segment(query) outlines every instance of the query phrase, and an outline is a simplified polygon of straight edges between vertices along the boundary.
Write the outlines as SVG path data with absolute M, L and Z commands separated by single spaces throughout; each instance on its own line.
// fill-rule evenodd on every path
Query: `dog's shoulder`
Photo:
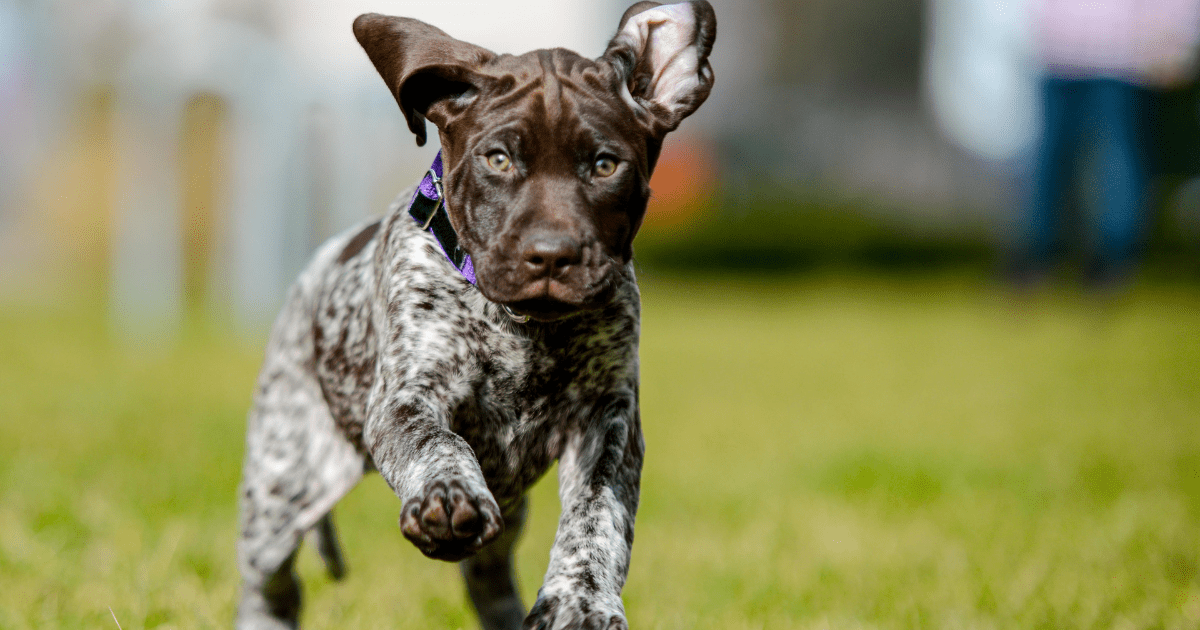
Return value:
M 313 297 L 315 325 L 335 330 L 343 326 L 346 318 L 356 313 L 370 315 L 377 320 L 382 313 L 369 312 L 373 306 L 392 304 L 393 310 L 410 302 L 412 292 L 461 293 L 463 283 L 441 259 L 442 255 L 432 236 L 420 230 L 405 210 L 416 190 L 414 185 L 398 194 L 384 215 L 361 222 L 331 238 L 318 249 L 299 281 Z

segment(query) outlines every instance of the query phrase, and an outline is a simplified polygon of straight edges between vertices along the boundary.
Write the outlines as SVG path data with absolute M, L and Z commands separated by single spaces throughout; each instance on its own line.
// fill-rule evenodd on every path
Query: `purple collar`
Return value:
M 476 285 L 476 277 L 473 263 L 470 257 L 460 246 L 458 236 L 454 230 L 447 213 L 442 179 L 443 171 L 442 156 L 439 150 L 431 167 L 422 180 L 408 207 L 408 213 L 423 229 L 434 235 L 447 259 L 471 285 Z

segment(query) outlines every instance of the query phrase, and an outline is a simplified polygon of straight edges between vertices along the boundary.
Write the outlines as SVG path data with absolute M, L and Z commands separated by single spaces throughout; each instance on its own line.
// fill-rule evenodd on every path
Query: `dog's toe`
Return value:
M 422 530 L 435 540 L 442 540 L 451 538 L 451 534 L 445 488 L 442 484 L 435 484 L 427 493 L 421 507 L 420 514 L 420 522 Z
M 449 497 L 452 513 L 450 525 L 451 531 L 455 537 L 464 538 L 474 537 L 483 533 L 485 518 L 472 504 L 466 493 L 459 488 L 453 488 Z

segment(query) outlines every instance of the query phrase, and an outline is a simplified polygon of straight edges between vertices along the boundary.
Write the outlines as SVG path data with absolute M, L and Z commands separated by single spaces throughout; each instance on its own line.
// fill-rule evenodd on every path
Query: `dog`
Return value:
M 401 501 L 399 525 L 403 535 L 428 557 L 459 562 L 471 600 L 484 629 L 627 629 L 621 593 L 628 572 L 644 450 L 639 411 L 639 294 L 632 266 L 632 242 L 647 208 L 650 178 L 665 136 L 705 101 L 714 82 L 709 56 L 715 37 L 715 13 L 706 0 L 667 5 L 640 1 L 625 12 L 604 54 L 593 61 L 565 49 L 538 50 L 519 56 L 495 54 L 416 20 L 368 13 L 354 20 L 354 34 L 392 93 L 419 145 L 425 144 L 427 119 L 438 128 L 442 152 L 418 187 L 402 193 L 383 218 L 355 227 L 321 246 L 291 289 L 271 333 L 250 411 L 240 501 L 238 556 L 242 583 L 236 623 L 241 630 L 297 628 L 302 591 L 293 565 L 303 536 L 315 529 L 318 550 L 334 578 L 345 574 L 331 515 L 334 505 L 368 472 L 377 471 Z M 528 615 L 516 589 L 512 552 L 526 514 L 525 492 L 557 459 L 562 512 L 543 584 Z

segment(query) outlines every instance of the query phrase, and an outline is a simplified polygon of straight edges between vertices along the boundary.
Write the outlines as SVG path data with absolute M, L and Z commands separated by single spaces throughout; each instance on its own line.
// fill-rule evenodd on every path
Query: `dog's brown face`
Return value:
M 540 50 L 519 56 L 499 55 L 452 38 L 432 26 L 415 20 L 371 14 L 360 16 L 354 23 L 355 34 L 397 99 L 419 144 L 425 143 L 425 118 L 437 125 L 442 146 L 448 214 L 463 246 L 474 262 L 478 288 L 491 300 L 544 321 L 607 303 L 615 275 L 630 260 L 632 240 L 642 221 L 650 191 L 648 183 L 664 136 L 705 101 L 714 80 L 708 58 L 715 35 L 715 15 L 705 0 L 670 5 L 642 1 L 627 10 L 604 56 L 592 61 L 564 49 Z

